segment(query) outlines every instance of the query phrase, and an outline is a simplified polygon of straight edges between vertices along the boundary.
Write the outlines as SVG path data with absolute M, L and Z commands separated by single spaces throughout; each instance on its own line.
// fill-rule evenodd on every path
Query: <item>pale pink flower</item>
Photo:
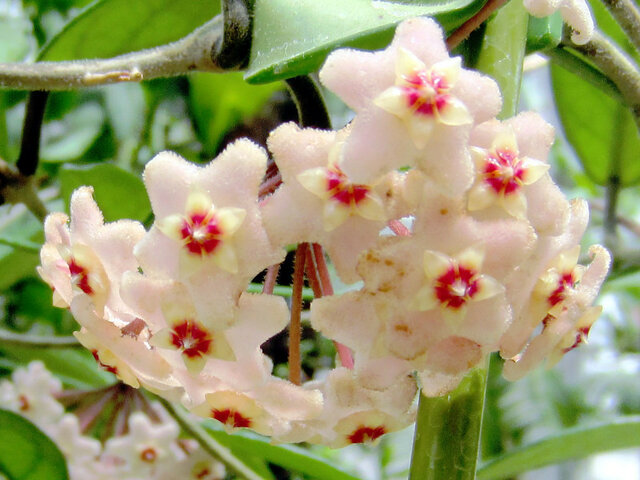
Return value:
M 541 333 L 533 338 L 523 351 L 507 361 L 504 368 L 504 377 L 510 380 L 517 380 L 548 357 L 548 365 L 553 366 L 566 353 L 584 341 L 591 326 L 601 312 L 601 307 L 593 307 L 592 305 L 608 272 L 611 260 L 609 252 L 599 245 L 593 245 L 589 251 L 593 261 L 585 268 L 576 269 L 577 255 L 573 252 L 567 255 L 560 255 L 543 275 L 534 295 L 541 295 L 541 301 L 546 303 L 547 315 L 539 321 L 543 327 Z M 553 278 L 554 284 L 550 284 Z
M 279 263 L 284 257 L 284 252 L 271 244 L 264 230 L 258 206 L 257 193 L 265 171 L 267 158 L 264 151 L 248 140 L 240 140 L 231 145 L 220 155 L 206 166 L 199 167 L 170 152 L 159 153 L 147 165 L 143 176 L 157 221 L 135 250 L 145 274 L 180 279 L 190 292 L 201 321 L 206 324 L 223 326 L 233 321 L 239 296 L 253 277 L 272 264 Z
M 518 219 L 527 219 L 535 229 L 537 234 L 559 234 L 566 222 L 569 206 L 565 197 L 547 173 L 549 166 L 546 160 L 554 138 L 554 129 L 538 115 L 532 112 L 524 112 L 503 122 L 495 120 L 486 122 L 474 128 L 469 141 L 476 168 L 476 178 L 474 184 L 468 193 L 468 209 L 479 218 L 488 218 L 499 217 L 502 211 Z
M 402 203 L 402 175 L 392 172 L 367 184 L 357 184 L 342 172 L 342 147 L 349 130 L 336 132 L 311 129 L 301 129 L 291 122 L 280 126 L 270 134 L 268 144 L 281 173 L 283 184 L 273 195 L 267 198 L 262 208 L 267 230 L 274 244 L 283 245 L 302 242 L 314 242 L 322 244 L 326 249 L 341 278 L 348 283 L 356 282 L 355 267 L 358 253 L 373 245 L 380 231 L 397 207 L 394 203 Z
M 92 197 L 92 187 L 81 187 L 74 192 L 71 201 L 71 223 L 63 213 L 54 213 L 48 216 L 45 222 L 45 232 L 46 240 L 41 251 L 42 266 L 37 269 L 43 279 L 54 289 L 54 305 L 61 307 L 68 307 L 76 296 L 83 295 L 90 297 L 96 311 L 100 314 L 107 303 L 113 308 L 122 308 L 119 290 L 119 279 L 126 270 L 136 270 L 139 266 L 133 254 L 133 246 L 144 236 L 144 229 L 138 222 L 123 220 L 105 224 L 101 213 Z
M 406 166 L 418 166 L 435 177 L 445 191 L 460 193 L 471 183 L 472 167 L 465 145 L 471 124 L 487 120 L 499 113 L 501 102 L 497 85 L 492 80 L 477 73 L 460 68 L 460 60 L 449 58 L 440 27 L 431 19 L 415 18 L 403 22 L 398 27 L 393 41 L 387 49 L 379 52 L 368 52 L 343 49 L 330 54 L 320 73 L 321 81 L 358 113 L 353 121 L 351 134 L 345 143 L 343 170 L 354 182 L 367 183 L 390 171 Z

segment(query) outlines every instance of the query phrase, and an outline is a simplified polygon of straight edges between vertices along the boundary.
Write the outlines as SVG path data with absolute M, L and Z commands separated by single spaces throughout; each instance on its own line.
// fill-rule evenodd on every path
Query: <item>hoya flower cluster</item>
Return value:
M 588 250 L 593 259 L 587 268 L 577 264 L 588 214 L 584 200 L 567 201 L 548 175 L 547 157 L 555 133 L 537 114 L 525 113 L 503 122 L 494 119 L 502 104 L 495 81 L 461 67 L 460 58 L 449 58 L 439 27 L 429 19 L 412 19 L 401 24 L 390 47 L 375 53 L 341 49 L 331 55 L 320 73 L 321 81 L 357 113 L 352 123 L 337 132 L 283 125 L 272 132 L 267 143 L 283 183 L 263 198 L 267 153 L 246 139 L 236 142 L 205 167 L 196 166 L 169 152 L 161 153 L 147 164 L 144 177 L 156 219 L 149 232 L 136 222 L 124 220 L 105 225 L 88 187 L 73 193 L 70 222 L 62 213 L 47 218 L 40 274 L 53 287 L 56 306 L 69 307 L 82 327 L 76 335 L 102 365 L 131 386 L 142 386 L 201 415 L 218 420 L 229 429 L 247 427 L 280 441 L 305 441 L 336 446 L 370 441 L 412 423 L 416 389 L 433 396 L 448 393 L 471 368 L 481 364 L 490 352 L 500 351 L 506 359 L 505 376 L 515 380 L 546 359 L 551 364 L 584 340 L 600 309 L 591 306 L 609 267 L 609 254 L 599 245 Z M 328 288 L 311 305 L 311 326 L 336 342 L 342 363 L 324 377 L 298 385 L 272 375 L 272 361 L 260 350 L 263 343 L 286 327 L 290 313 L 283 297 L 247 293 L 247 284 L 258 274 L 283 260 L 286 246 L 306 242 L 317 255 L 323 246 L 342 283 L 353 285 L 349 292 L 333 296 Z
M 0 405 L 28 419 L 53 440 L 66 459 L 71 480 L 133 480 L 142 479 L 165 480 L 183 479 L 196 480 L 222 480 L 225 476 L 225 468 L 205 453 L 193 439 L 179 438 L 180 429 L 173 419 L 158 408 L 150 416 L 140 411 L 131 414 L 125 424 L 120 426 L 122 431 L 103 442 L 82 432 L 92 424 L 81 414 L 67 413 L 59 398 L 65 395 L 60 382 L 39 362 L 32 362 L 25 368 L 15 369 L 11 379 L 0 381 Z

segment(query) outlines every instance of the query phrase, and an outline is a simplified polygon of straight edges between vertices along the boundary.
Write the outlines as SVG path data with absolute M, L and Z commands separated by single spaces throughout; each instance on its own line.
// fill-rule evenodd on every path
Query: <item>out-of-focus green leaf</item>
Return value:
M 359 479 L 330 464 L 324 459 L 302 448 L 289 445 L 274 445 L 267 439 L 251 432 L 240 432 L 230 435 L 211 422 L 202 423 L 209 433 L 221 444 L 231 449 L 233 453 L 241 458 L 245 455 L 255 458 L 259 458 L 280 466 L 290 471 L 298 472 L 315 480 L 357 480 Z
M 631 114 L 626 106 L 614 100 L 600 90 L 573 74 L 556 65 L 552 65 L 552 80 L 556 104 L 567 138 L 575 150 L 587 174 L 595 183 L 606 185 L 610 176 L 615 175 L 619 178 L 622 186 L 634 185 L 640 180 L 640 163 L 637 156 L 640 151 L 640 137 Z
M 0 410 L 0 468 L 0 473 L 5 474 L 8 480 L 65 480 L 69 478 L 65 460 L 61 452 L 53 442 L 33 424 L 19 415 L 6 410 Z
M 254 32 L 249 66 L 245 78 L 252 83 L 264 83 L 309 73 L 318 69 L 330 51 L 345 46 L 367 49 L 379 49 L 387 45 L 391 39 L 396 25 L 404 19 L 422 15 L 434 16 L 447 31 L 462 23 L 483 6 L 484 0 L 457 0 L 406 2 L 400 3 L 378 0 L 323 0 L 255 0 Z
M 106 221 L 112 221 L 124 218 L 145 221 L 151 213 L 151 206 L 142 181 L 139 177 L 112 164 L 104 164 L 86 166 L 74 166 L 66 165 L 61 168 L 59 176 L 61 184 L 61 194 L 68 206 L 72 191 L 83 185 L 89 185 L 94 187 L 94 198 L 101 209 Z
M 251 85 L 245 82 L 241 73 L 213 74 L 199 73 L 189 76 L 190 88 L 189 96 L 191 110 L 194 116 L 199 135 L 206 153 L 210 154 L 214 153 L 224 135 L 243 120 L 257 114 L 272 94 L 283 87 L 280 83 L 273 83 L 265 85 Z
M 28 18 L 23 14 L 22 10 L 12 9 L 15 13 L 10 13 L 7 11 L 0 12 L 0 62 L 17 62 L 23 60 L 29 52 L 31 47 L 30 35 L 31 25 Z
M 216 0 L 99 0 L 86 8 L 84 12 L 73 19 L 44 49 L 39 56 L 39 60 L 56 61 L 89 58 L 106 58 L 130 52 L 153 47 L 175 41 L 185 36 L 220 12 L 220 2 Z
M 478 470 L 477 479 L 497 479 L 511 477 L 523 472 L 549 465 L 580 458 L 606 451 L 640 446 L 640 417 L 636 416 L 594 426 L 573 428 L 553 436 L 519 448 L 487 463 Z
M 143 88 L 140 84 L 127 82 L 107 86 L 104 89 L 106 111 L 113 131 L 118 141 L 123 142 L 130 140 L 137 140 L 141 133 L 144 127 L 146 105 Z
M 24 365 L 33 360 L 39 360 L 43 362 L 49 371 L 57 376 L 64 383 L 74 388 L 83 389 L 100 388 L 115 383 L 116 379 L 112 374 L 100 369 L 88 350 L 79 349 L 64 349 L 30 348 L 12 345 L 0 344 L 0 352 L 8 358 L 14 360 L 18 363 Z
M 41 161 L 46 162 L 66 162 L 76 160 L 91 147 L 102 131 L 104 120 L 104 111 L 96 102 L 89 102 L 82 105 L 76 109 L 71 111 L 60 120 L 56 120 L 45 124 L 42 133 Z

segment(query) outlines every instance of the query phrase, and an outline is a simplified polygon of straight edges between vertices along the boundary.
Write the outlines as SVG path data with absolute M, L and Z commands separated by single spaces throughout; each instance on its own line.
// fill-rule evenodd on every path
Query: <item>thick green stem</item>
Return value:
M 486 382 L 486 368 L 478 367 L 468 373 L 456 389 L 447 395 L 440 397 L 428 398 L 422 395 L 420 399 L 409 480 L 474 480 L 479 448 Z

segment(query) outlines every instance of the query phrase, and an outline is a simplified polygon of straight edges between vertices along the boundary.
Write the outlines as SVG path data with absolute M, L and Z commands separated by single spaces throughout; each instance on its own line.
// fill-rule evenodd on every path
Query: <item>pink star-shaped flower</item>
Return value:
M 283 260 L 284 252 L 271 244 L 264 229 L 257 201 L 258 189 L 265 171 L 267 158 L 264 151 L 248 140 L 240 140 L 229 146 L 224 152 L 205 167 L 199 167 L 168 151 L 159 154 L 147 164 L 144 177 L 156 219 L 154 226 L 134 250 L 144 272 L 154 276 L 162 276 L 183 281 L 191 294 L 201 322 L 220 326 L 233 320 L 239 296 L 253 277 L 269 266 Z
M 274 244 L 283 245 L 304 242 L 316 242 L 324 246 L 342 279 L 348 283 L 356 282 L 355 268 L 358 254 L 373 244 L 401 196 L 403 175 L 392 172 L 369 184 L 356 184 L 342 170 L 341 155 L 344 138 L 349 134 L 347 130 L 336 132 L 311 129 L 301 129 L 292 123 L 282 125 L 270 134 L 268 144 L 282 175 L 283 185 L 271 196 L 267 198 L 262 208 L 266 227 Z
M 417 166 L 434 176 L 444 190 L 453 193 L 461 193 L 470 185 L 472 178 L 472 164 L 464 146 L 472 123 L 477 123 L 490 119 L 499 112 L 501 104 L 498 88 L 494 81 L 477 73 L 460 68 L 460 60 L 450 58 L 446 49 L 440 27 L 430 19 L 416 18 L 405 21 L 398 26 L 393 42 L 387 49 L 379 52 L 367 52 L 344 49 L 331 53 L 320 73 L 321 81 L 357 113 L 352 125 L 352 132 L 345 144 L 343 170 L 355 182 L 366 183 L 392 170 L 407 166 Z

